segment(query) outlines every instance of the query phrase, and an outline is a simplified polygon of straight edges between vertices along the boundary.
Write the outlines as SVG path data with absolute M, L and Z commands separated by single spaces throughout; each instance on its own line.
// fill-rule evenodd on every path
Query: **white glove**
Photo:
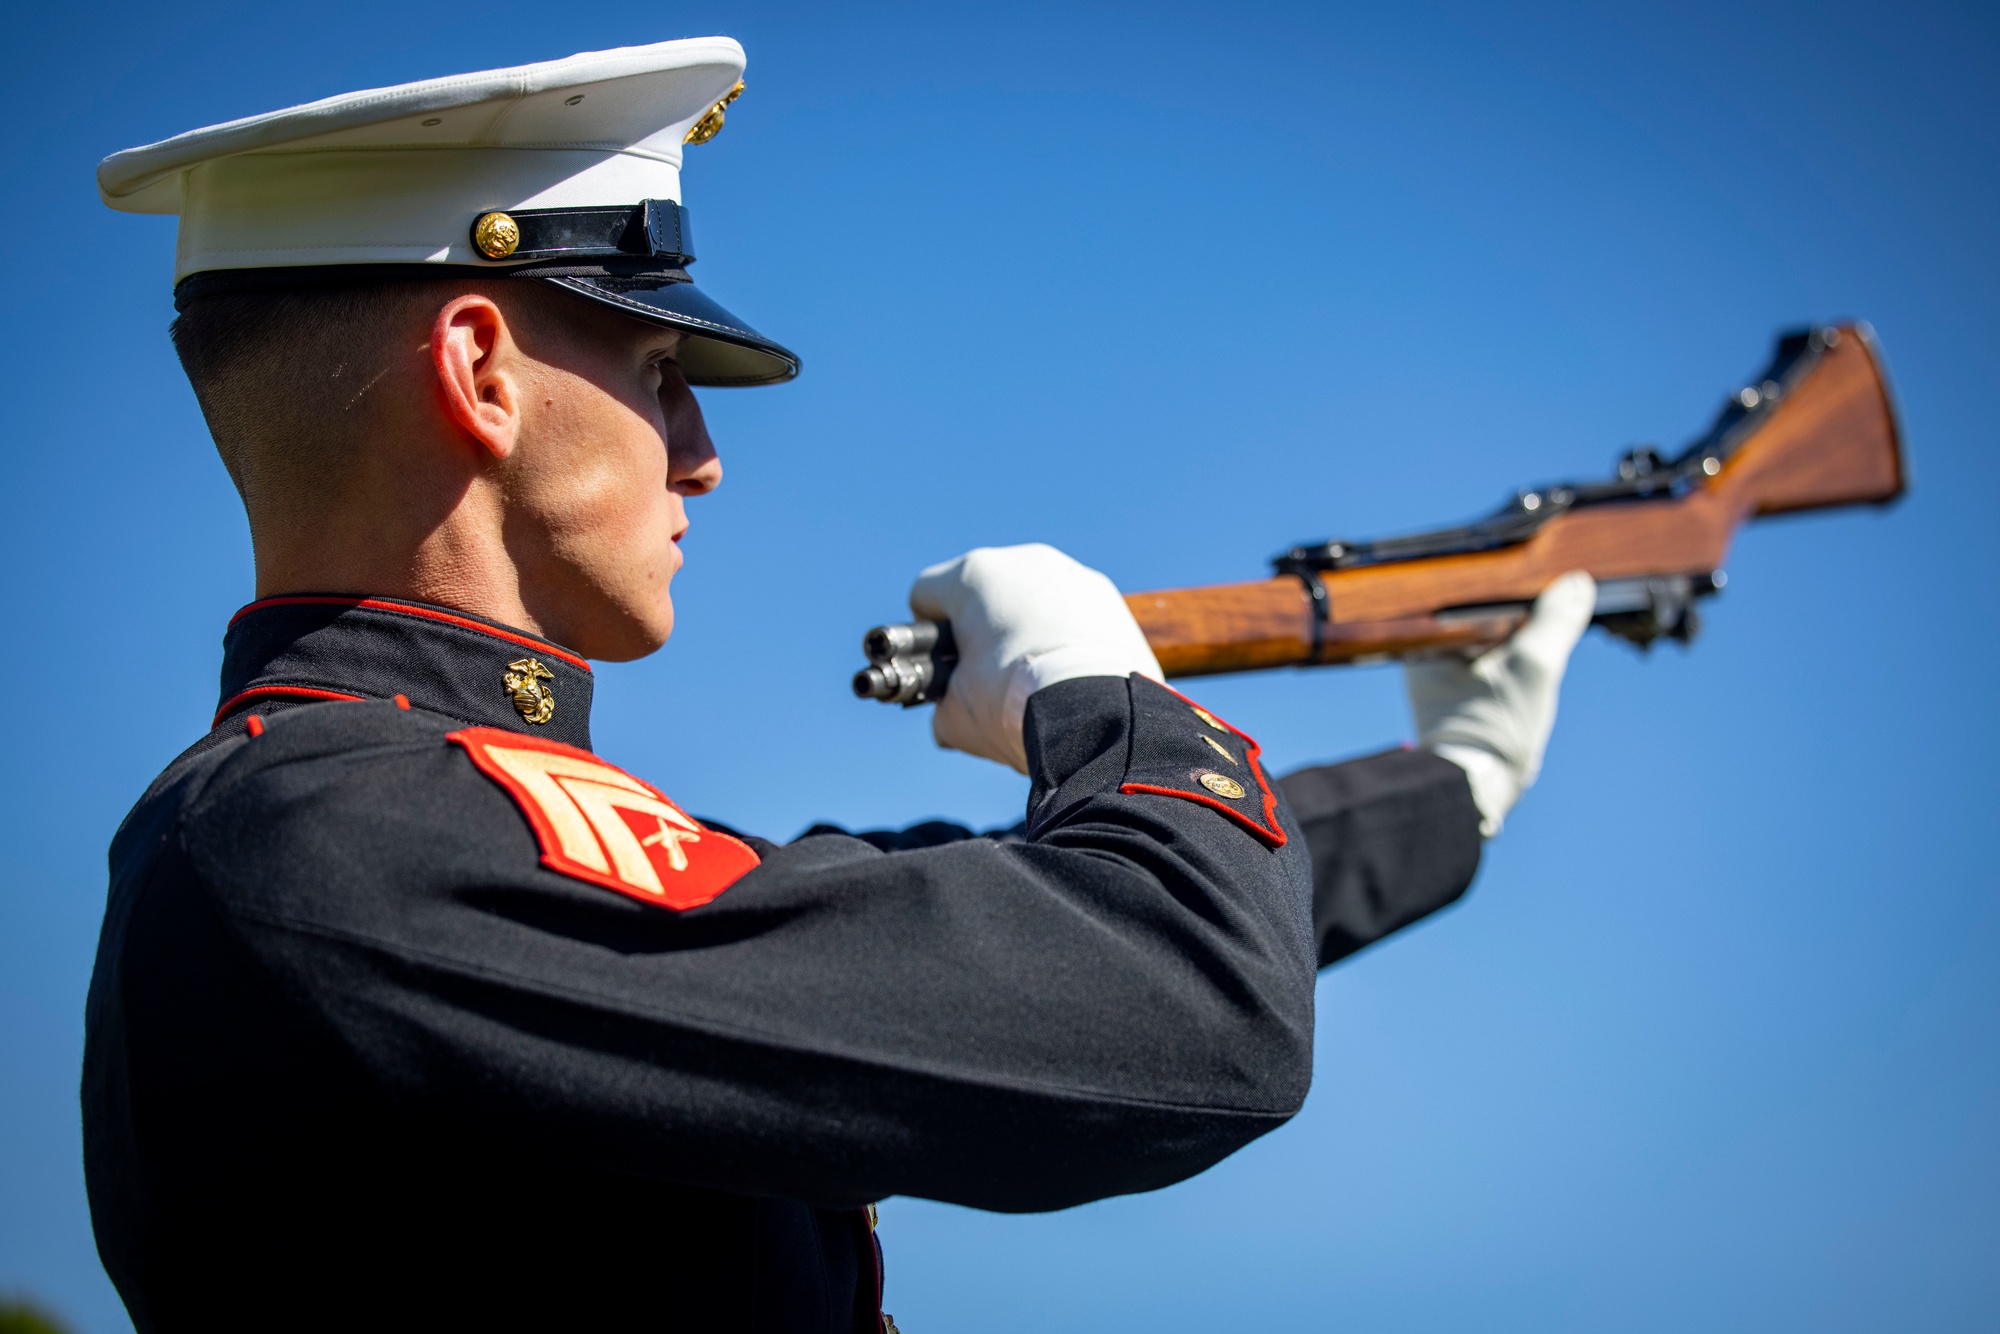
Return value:
M 1596 584 L 1588 573 L 1572 572 L 1552 582 L 1536 600 L 1530 620 L 1507 641 L 1471 659 L 1456 653 L 1406 663 L 1405 680 L 1419 736 L 1419 744 L 1465 769 L 1482 820 L 1481 833 L 1489 838 L 1499 833 L 1508 811 L 1536 779 L 1555 719 L 1559 687 L 1571 652 L 1589 624 L 1594 611 Z
M 980 549 L 923 571 L 910 592 L 910 607 L 918 618 L 950 621 L 960 658 L 932 720 L 937 744 L 994 760 L 1027 772 L 1022 730 L 1027 699 L 1043 687 L 1075 677 L 1144 675 L 1159 682 L 1164 679 L 1157 660 L 1118 591 L 1108 578 L 1045 544 Z

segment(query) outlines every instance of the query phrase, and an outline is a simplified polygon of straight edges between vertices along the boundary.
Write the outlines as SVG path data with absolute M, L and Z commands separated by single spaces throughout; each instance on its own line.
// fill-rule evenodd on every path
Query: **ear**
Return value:
M 443 405 L 452 421 L 495 458 L 506 458 L 513 452 L 519 437 L 522 387 L 518 380 L 519 361 L 506 318 L 496 303 L 483 295 L 466 295 L 454 299 L 439 311 L 431 333 L 430 346 Z

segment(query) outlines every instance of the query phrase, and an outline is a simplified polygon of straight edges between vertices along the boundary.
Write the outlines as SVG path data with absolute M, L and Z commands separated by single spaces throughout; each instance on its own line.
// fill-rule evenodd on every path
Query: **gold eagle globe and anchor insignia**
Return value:
M 740 79 L 733 88 L 701 117 L 687 132 L 682 142 L 687 145 L 701 145 L 709 142 L 722 130 L 725 119 L 725 108 L 741 95 L 746 85 Z
M 551 670 L 532 656 L 509 663 L 502 682 L 504 690 L 509 693 L 512 703 L 526 722 L 537 725 L 546 724 L 553 715 L 556 703 L 552 690 L 543 682 L 553 682 L 554 676 Z

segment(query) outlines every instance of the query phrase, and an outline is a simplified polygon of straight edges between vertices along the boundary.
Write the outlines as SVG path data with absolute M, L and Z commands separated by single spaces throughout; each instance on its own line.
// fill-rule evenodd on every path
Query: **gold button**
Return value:
M 1201 721 L 1214 730 L 1226 732 L 1230 730 L 1213 715 L 1207 711 L 1197 706 L 1191 706 L 1194 713 Z
M 1198 781 L 1211 792 L 1228 799 L 1239 799 L 1245 795 L 1246 789 L 1235 780 L 1219 773 L 1205 772 L 1198 775 Z
M 511 216 L 504 212 L 495 211 L 484 214 L 475 222 L 472 239 L 480 252 L 491 259 L 502 259 L 514 253 L 520 245 L 521 237 L 519 226 Z

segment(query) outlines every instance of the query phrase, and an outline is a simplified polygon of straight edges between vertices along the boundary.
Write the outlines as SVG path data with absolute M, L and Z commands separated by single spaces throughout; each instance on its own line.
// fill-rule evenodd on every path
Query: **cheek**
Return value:
M 658 422 L 588 384 L 570 388 L 584 391 L 542 396 L 546 431 L 535 434 L 550 447 L 545 451 L 538 490 L 555 503 L 546 507 L 565 545 L 633 544 L 633 554 L 649 545 L 647 529 L 662 529 L 661 542 L 670 539 L 672 497 L 667 485 L 669 465 Z
M 639 543 L 650 526 L 667 527 L 671 495 L 667 483 L 669 469 L 665 445 L 647 423 L 622 413 L 604 422 L 595 434 L 595 466 L 591 470 L 585 502 L 598 517 L 600 527 L 617 531 L 604 534 L 618 541 Z

